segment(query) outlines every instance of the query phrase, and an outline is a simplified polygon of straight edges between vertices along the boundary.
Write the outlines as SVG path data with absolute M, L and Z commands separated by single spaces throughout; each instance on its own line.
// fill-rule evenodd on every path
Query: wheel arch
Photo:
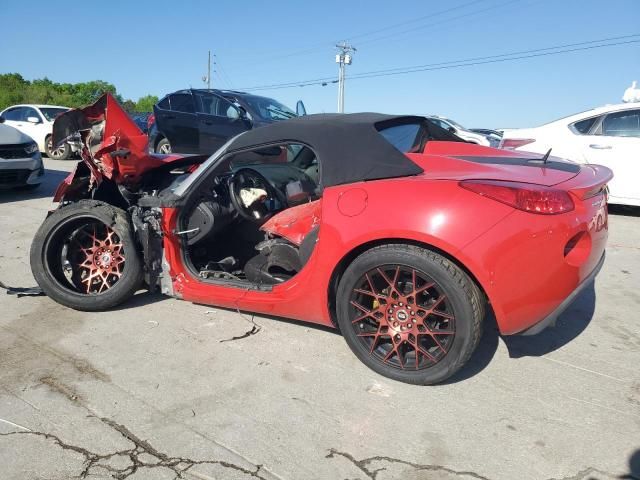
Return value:
M 383 245 L 410 245 L 415 246 L 438 253 L 446 258 L 462 269 L 471 279 L 476 285 L 484 297 L 489 300 L 486 290 L 476 274 L 464 263 L 458 258 L 451 253 L 427 242 L 408 238 L 379 238 L 361 244 L 355 247 L 342 257 L 334 268 L 329 281 L 327 295 L 330 318 L 333 325 L 337 327 L 336 299 L 339 282 L 349 265 L 361 254 L 375 247 Z

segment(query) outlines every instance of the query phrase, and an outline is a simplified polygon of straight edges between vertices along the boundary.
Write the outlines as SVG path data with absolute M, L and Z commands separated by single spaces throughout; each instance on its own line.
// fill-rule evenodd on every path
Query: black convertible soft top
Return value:
M 237 137 L 227 148 L 227 152 L 231 152 L 259 146 L 287 142 L 304 143 L 313 149 L 320 163 L 320 183 L 322 187 L 351 183 L 361 181 L 408 176 L 420 174 L 423 170 L 384 138 L 378 131 L 400 125 L 419 123 L 422 126 L 420 136 L 442 140 L 459 141 L 461 140 L 420 116 L 398 116 L 373 113 L 355 113 L 351 114 L 313 114 L 275 123 L 248 131 Z

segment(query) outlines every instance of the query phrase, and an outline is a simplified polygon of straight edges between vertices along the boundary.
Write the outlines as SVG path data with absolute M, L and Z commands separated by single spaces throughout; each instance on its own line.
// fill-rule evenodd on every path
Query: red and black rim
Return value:
M 92 218 L 75 219 L 64 224 L 54 232 L 46 246 L 47 267 L 62 286 L 83 294 L 102 294 L 113 288 L 122 277 L 125 266 L 125 252 L 122 240 L 114 230 L 99 220 Z
M 385 365 L 402 370 L 420 370 L 434 366 L 444 358 L 452 347 L 455 336 L 455 316 L 450 302 L 440 286 L 426 274 L 414 268 L 401 265 L 384 265 L 369 271 L 359 279 L 352 291 L 350 299 L 351 324 L 359 342 L 367 349 L 369 353 Z

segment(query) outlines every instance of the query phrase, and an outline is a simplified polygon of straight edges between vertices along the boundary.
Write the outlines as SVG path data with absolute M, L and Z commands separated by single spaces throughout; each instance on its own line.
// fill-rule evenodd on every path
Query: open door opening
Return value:
M 193 273 L 204 281 L 225 282 L 266 287 L 285 282 L 297 274 L 309 260 L 318 238 L 321 216 L 321 191 L 319 185 L 319 167 L 315 153 L 306 145 L 286 143 L 232 153 L 222 158 L 218 164 L 190 195 L 179 221 L 186 263 Z

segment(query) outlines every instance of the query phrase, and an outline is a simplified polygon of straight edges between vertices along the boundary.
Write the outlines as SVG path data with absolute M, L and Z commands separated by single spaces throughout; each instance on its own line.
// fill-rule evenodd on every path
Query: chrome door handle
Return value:
M 593 149 L 600 149 L 602 150 L 607 149 L 611 149 L 613 148 L 609 145 L 591 144 L 588 146 Z

